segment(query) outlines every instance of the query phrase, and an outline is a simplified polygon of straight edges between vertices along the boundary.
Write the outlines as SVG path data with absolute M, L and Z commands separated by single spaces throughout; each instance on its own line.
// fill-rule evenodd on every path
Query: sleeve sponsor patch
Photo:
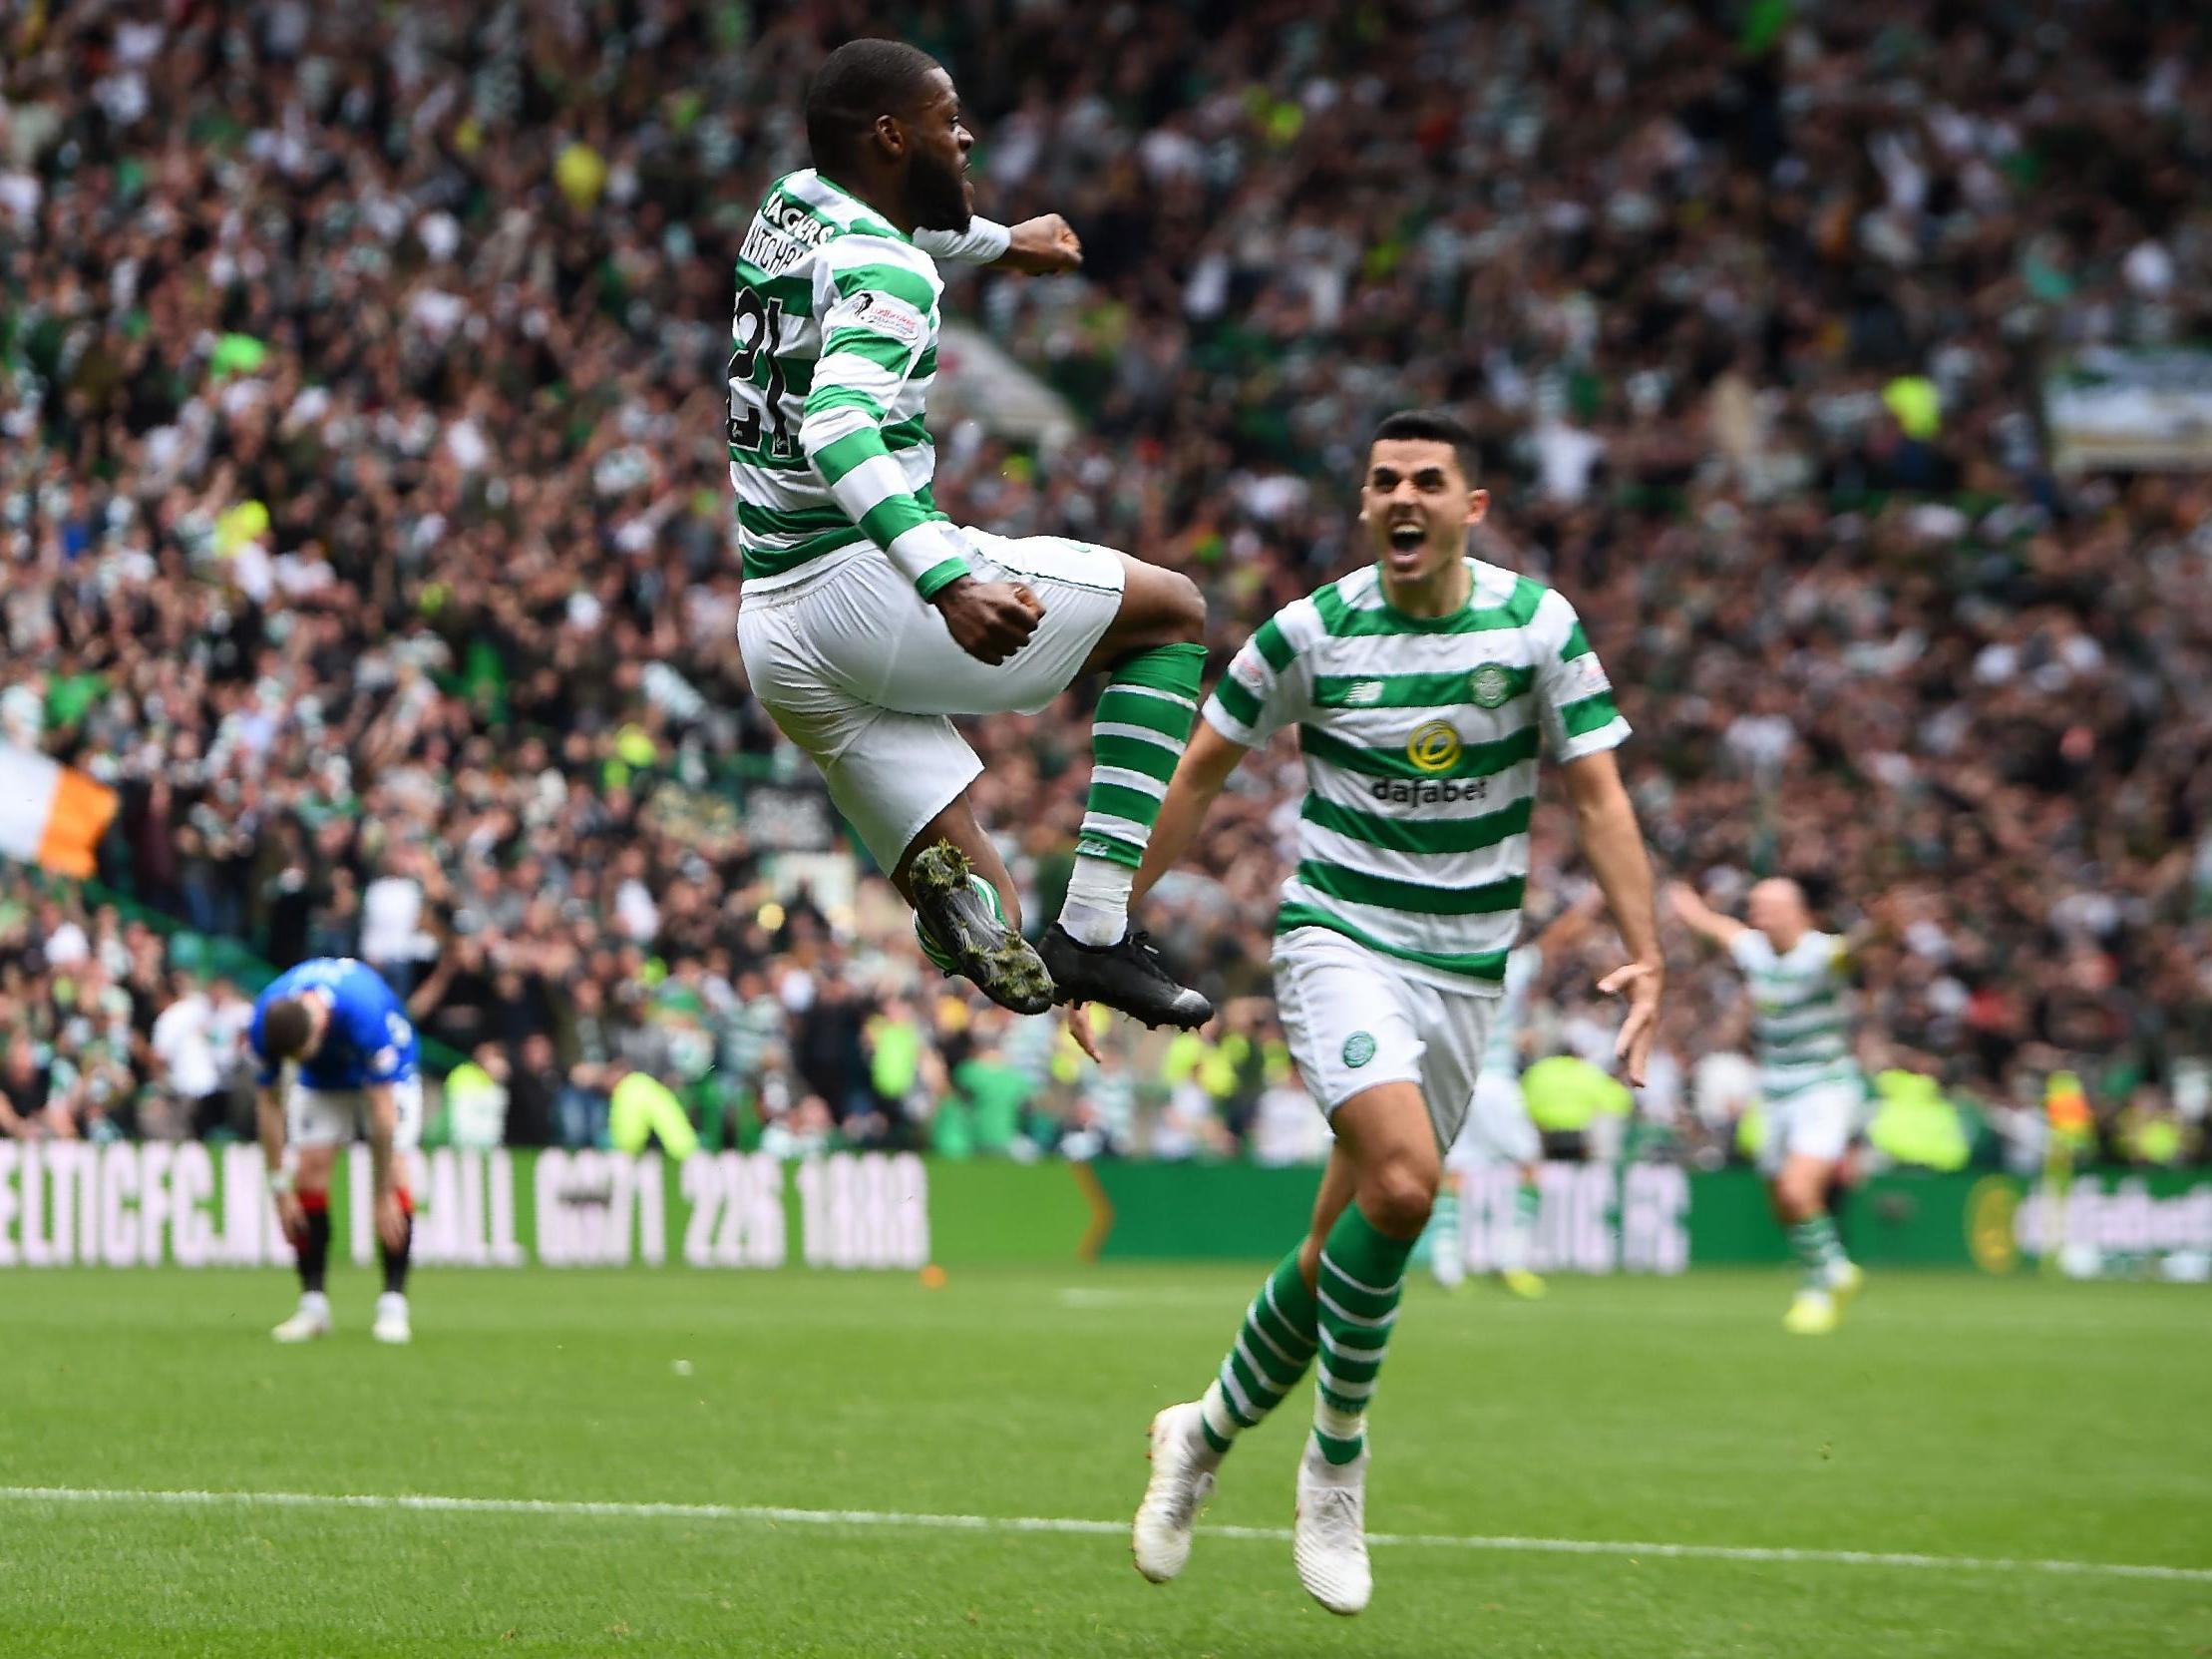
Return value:
M 1563 664 L 1561 677 L 1562 701 L 1575 701 L 1610 690 L 1610 679 L 1595 652 L 1591 651 Z
M 1256 696 L 1265 697 L 1269 691 L 1270 671 L 1255 644 L 1248 642 L 1232 659 L 1228 668 L 1230 675 Z
M 834 305 L 823 318 L 824 335 L 841 328 L 857 328 L 892 338 L 911 347 L 919 347 L 928 339 L 930 331 L 927 318 L 911 304 L 882 291 L 865 289 Z
M 396 1072 L 399 1064 L 399 1049 L 387 1046 L 376 1051 L 370 1059 L 369 1070 L 371 1077 L 388 1078 Z

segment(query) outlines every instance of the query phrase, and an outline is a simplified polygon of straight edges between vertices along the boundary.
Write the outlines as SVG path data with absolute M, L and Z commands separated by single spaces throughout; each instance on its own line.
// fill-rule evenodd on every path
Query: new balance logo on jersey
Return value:
M 1484 799 L 1488 793 L 1489 779 L 1475 779 L 1463 782 L 1451 781 L 1378 780 L 1371 785 L 1370 794 L 1375 801 L 1396 805 L 1425 805 Z
M 1384 688 L 1379 680 L 1362 680 L 1354 683 L 1347 688 L 1343 696 L 1344 706 L 1369 706 L 1379 702 Z

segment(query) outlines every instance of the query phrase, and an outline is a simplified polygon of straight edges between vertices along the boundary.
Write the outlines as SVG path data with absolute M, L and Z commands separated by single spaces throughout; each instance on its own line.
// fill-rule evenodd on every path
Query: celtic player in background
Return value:
M 771 184 L 741 245 L 729 375 L 728 443 L 745 577 L 739 640 L 752 689 L 780 728 L 816 762 L 837 805 L 910 903 L 930 957 L 1017 1013 L 1094 1000 L 1155 1025 L 1198 1027 L 1213 1015 L 1205 997 L 1177 983 L 1127 922 L 1131 882 L 1197 713 L 1203 658 L 1204 602 L 1189 579 L 1105 548 L 1055 537 L 1006 538 L 952 526 L 932 498 L 933 449 L 923 413 L 938 361 L 940 258 L 1042 273 L 1076 268 L 1081 248 L 1056 214 L 1007 227 L 973 217 L 968 133 L 950 77 L 927 54 L 894 41 L 855 40 L 829 54 L 806 95 L 805 123 L 815 166 Z M 1043 710 L 1078 676 L 1105 674 L 1093 729 L 1093 773 L 1065 907 L 1037 952 L 1020 937 L 1012 880 L 967 802 L 980 763 L 948 716 Z
M 1532 996 L 1547 963 L 1556 963 L 1596 920 L 1605 903 L 1602 889 L 1589 890 L 1536 935 L 1509 953 L 1467 1120 L 1446 1158 L 1447 1177 L 1438 1195 L 1427 1236 L 1432 1272 L 1445 1289 L 1455 1289 L 1465 1277 L 1465 1251 L 1460 1227 L 1459 1174 L 1502 1162 L 1516 1167 L 1519 1176 L 1512 1215 L 1494 1254 L 1493 1270 L 1502 1287 L 1531 1301 L 1545 1294 L 1544 1282 L 1529 1266 L 1532 1235 L 1541 1204 L 1538 1176 L 1543 1147 L 1520 1084 Z
M 1404 412 L 1384 420 L 1371 446 L 1359 513 L 1377 562 L 1290 606 L 1260 627 L 1216 688 L 1168 795 L 1136 886 L 1139 896 L 1185 851 L 1239 760 L 1284 724 L 1298 726 L 1308 784 L 1298 830 L 1300 862 L 1285 885 L 1274 956 L 1278 1001 L 1295 1061 L 1336 1135 L 1308 1235 L 1264 1283 L 1205 1397 L 1161 1412 L 1151 1427 L 1152 1475 L 1132 1531 L 1137 1566 L 1155 1582 L 1173 1577 L 1188 1559 L 1193 1521 L 1234 1439 L 1282 1402 L 1318 1356 L 1314 1422 L 1298 1470 L 1293 1558 L 1302 1583 L 1331 1612 L 1357 1613 L 1372 1590 L 1363 1523 L 1367 1408 L 1375 1390 L 1410 1253 L 1430 1215 L 1442 1163 L 1467 1111 L 1521 908 L 1540 751 L 1563 763 L 1581 841 L 1633 960 L 1601 984 L 1632 999 L 1617 1047 L 1631 1082 L 1642 1082 L 1663 980 L 1645 845 L 1612 752 L 1629 732 L 1570 603 L 1536 582 L 1466 556 L 1467 531 L 1485 514 L 1488 493 L 1473 486 L 1474 438 L 1445 413 Z
M 1804 1281 L 1785 1317 L 1785 1328 L 1795 1334 L 1826 1334 L 1838 1325 L 1843 1305 L 1863 1286 L 1864 1272 L 1847 1258 L 1827 1206 L 1831 1185 L 1862 1115 L 1867 1092 L 1852 1050 L 1850 998 L 1851 940 L 1816 930 L 1802 891 L 1793 880 L 1774 879 L 1758 882 L 1746 898 L 1748 925 L 1714 911 L 1685 883 L 1670 884 L 1670 908 L 1693 931 L 1725 950 L 1746 978 L 1765 1124 L 1757 1164 L 1768 1185 L 1773 1209 L 1803 1267 Z

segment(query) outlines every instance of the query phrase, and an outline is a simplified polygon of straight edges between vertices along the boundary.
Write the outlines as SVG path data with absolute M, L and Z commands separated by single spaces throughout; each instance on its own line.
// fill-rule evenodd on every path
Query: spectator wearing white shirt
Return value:
M 213 1000 L 181 971 L 171 977 L 173 1001 L 155 1020 L 149 1041 L 163 1068 L 161 1083 L 171 1105 L 176 1128 L 199 1138 L 227 1116 L 224 1080 L 216 1043 L 216 1015 Z

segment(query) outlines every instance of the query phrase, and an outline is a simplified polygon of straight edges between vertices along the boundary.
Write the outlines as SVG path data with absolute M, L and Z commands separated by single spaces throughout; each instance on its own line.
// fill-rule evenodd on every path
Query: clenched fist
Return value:
M 1012 225 L 1010 245 L 996 263 L 1011 269 L 1032 274 L 1048 274 L 1072 271 L 1080 267 L 1082 259 L 1080 240 L 1065 218 L 1056 213 L 1048 213 Z

